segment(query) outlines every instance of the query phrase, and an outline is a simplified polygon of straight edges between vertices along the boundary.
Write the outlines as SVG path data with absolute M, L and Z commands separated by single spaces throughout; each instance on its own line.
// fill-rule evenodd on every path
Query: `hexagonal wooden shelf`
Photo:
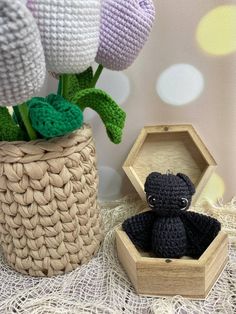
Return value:
M 156 171 L 163 173 L 165 173 L 169 170 L 175 174 L 181 172 L 189 176 L 196 188 L 196 192 L 193 198 L 193 203 L 198 199 L 205 185 L 216 167 L 216 162 L 203 142 L 195 130 L 192 125 L 162 125 L 156 126 L 144 127 L 129 154 L 123 166 L 123 168 L 128 177 L 142 199 L 145 200 L 144 185 L 145 180 L 149 173 Z
M 221 231 L 201 257 L 197 260 L 184 258 L 180 259 L 170 259 L 156 258 L 150 255 L 137 249 L 124 231 L 119 227 L 116 232 L 116 240 L 118 257 L 127 274 L 135 288 L 138 294 L 149 296 L 169 296 L 180 295 L 192 299 L 205 299 L 222 272 L 228 260 L 228 235 Z

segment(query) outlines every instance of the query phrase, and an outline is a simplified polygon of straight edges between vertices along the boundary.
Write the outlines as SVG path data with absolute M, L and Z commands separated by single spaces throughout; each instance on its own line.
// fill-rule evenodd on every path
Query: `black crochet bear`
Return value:
M 147 201 L 151 210 L 137 215 L 126 220 L 122 225 L 123 229 L 127 234 L 135 245 L 146 251 L 152 251 L 157 257 L 170 258 L 179 258 L 183 256 L 189 256 L 195 258 L 199 258 L 218 234 L 221 228 L 219 221 L 214 218 L 186 210 L 190 207 L 192 196 L 195 192 L 195 188 L 189 177 L 181 173 L 176 175 L 170 174 L 161 174 L 157 172 L 153 172 L 146 178 L 145 189 Z

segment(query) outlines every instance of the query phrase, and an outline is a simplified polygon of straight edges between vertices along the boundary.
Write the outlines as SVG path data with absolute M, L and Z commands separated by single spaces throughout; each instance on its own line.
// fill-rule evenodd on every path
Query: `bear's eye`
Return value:
M 181 201 L 181 210 L 186 210 L 188 206 L 189 202 L 188 199 L 184 198 L 181 198 L 180 203 Z
M 148 198 L 148 203 L 151 208 L 155 207 L 156 203 L 157 200 L 155 196 L 151 195 L 149 195 Z

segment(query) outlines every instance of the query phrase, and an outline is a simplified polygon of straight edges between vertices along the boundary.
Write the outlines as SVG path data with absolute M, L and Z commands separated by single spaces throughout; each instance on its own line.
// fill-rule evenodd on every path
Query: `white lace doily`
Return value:
M 175 313 L 184 314 L 206 314 L 223 313 L 232 314 L 236 313 L 236 199 L 226 205 L 211 206 L 207 204 L 202 208 L 196 206 L 195 210 L 211 214 L 222 222 L 223 228 L 230 234 L 230 259 L 226 268 L 207 299 L 203 301 L 191 301 L 179 296 L 166 298 L 155 298 L 141 297 L 136 294 L 130 282 L 118 261 L 114 244 L 114 230 L 123 220 L 141 210 L 146 206 L 140 201 L 132 198 L 126 198 L 122 200 L 101 205 L 106 229 L 106 235 L 104 243 L 98 255 L 88 264 L 69 274 L 49 279 L 26 277 L 10 269 L 5 263 L 2 257 L 0 257 L 0 314 L 10 313 L 25 314 L 80 314 L 84 313 L 125 314 L 144 314 L 148 313 L 169 314 Z

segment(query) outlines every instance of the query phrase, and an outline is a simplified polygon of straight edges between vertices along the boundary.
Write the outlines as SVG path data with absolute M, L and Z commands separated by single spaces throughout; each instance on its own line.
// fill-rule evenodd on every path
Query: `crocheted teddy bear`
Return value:
M 183 256 L 189 256 L 198 259 L 207 248 L 217 235 L 221 228 L 219 221 L 208 216 L 193 212 L 187 211 L 191 205 L 192 196 L 195 192 L 195 188 L 189 177 L 181 173 L 176 175 L 170 174 L 161 174 L 157 172 L 153 172 L 147 178 L 145 184 L 145 190 L 148 204 L 152 211 L 144 212 L 128 219 L 122 225 L 123 229 L 127 234 L 135 245 L 146 251 L 152 250 L 157 257 L 170 258 L 179 258 Z

